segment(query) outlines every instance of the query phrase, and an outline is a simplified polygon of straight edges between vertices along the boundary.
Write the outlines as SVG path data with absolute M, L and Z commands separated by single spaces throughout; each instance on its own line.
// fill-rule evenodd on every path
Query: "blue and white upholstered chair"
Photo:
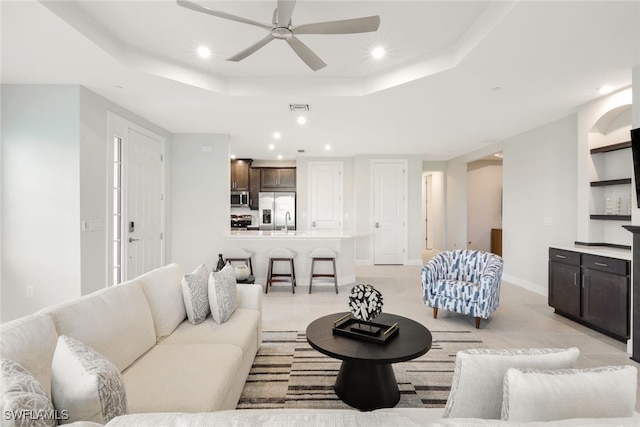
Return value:
M 475 317 L 476 321 L 476 328 L 480 328 L 480 318 L 486 319 L 498 308 L 503 262 L 501 257 L 492 253 L 474 250 L 463 249 L 440 252 L 425 264 L 421 271 L 424 303 L 432 308 L 435 319 L 439 308 Z

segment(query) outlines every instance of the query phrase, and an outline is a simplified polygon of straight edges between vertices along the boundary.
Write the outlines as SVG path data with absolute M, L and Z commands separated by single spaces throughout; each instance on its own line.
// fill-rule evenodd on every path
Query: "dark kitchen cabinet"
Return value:
M 625 342 L 629 337 L 630 313 L 630 262 L 626 260 L 553 248 L 549 248 L 549 305 L 555 308 L 555 312 Z
M 261 172 L 261 168 L 249 168 L 249 206 L 251 210 L 259 210 L 259 199 Z
M 628 261 L 584 254 L 582 262 L 583 273 L 582 304 L 582 316 L 584 320 L 620 337 L 629 338 L 629 315 L 630 303 L 629 298 L 630 294 L 629 265 Z
M 558 311 L 574 316 L 579 317 L 581 308 L 580 303 L 580 254 L 574 252 L 551 249 L 549 261 L 549 290 L 548 295 L 549 301 L 549 305 L 553 307 Z
M 295 191 L 296 187 L 296 168 L 261 168 L 261 191 Z
M 239 159 L 231 161 L 230 170 L 230 175 L 231 191 L 249 191 L 249 173 L 252 160 L 248 159 Z

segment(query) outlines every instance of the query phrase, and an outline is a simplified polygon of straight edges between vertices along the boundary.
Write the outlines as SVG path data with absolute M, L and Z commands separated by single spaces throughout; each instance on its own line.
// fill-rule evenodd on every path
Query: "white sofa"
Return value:
M 365 413 L 352 410 L 291 410 L 283 409 L 261 410 L 234 410 L 253 361 L 261 342 L 261 309 L 262 287 L 258 285 L 237 285 L 239 306 L 226 323 L 216 324 L 210 316 L 196 327 L 187 321 L 181 288 L 182 268 L 173 264 L 148 273 L 122 285 L 105 289 L 69 302 L 47 308 L 38 313 L 3 324 L 0 337 L 0 357 L 18 362 L 38 381 L 50 397 L 52 389 L 52 363 L 59 335 L 69 336 L 86 344 L 106 357 L 119 371 L 125 386 L 129 413 L 112 419 L 106 425 L 110 427 L 147 426 L 299 426 L 414 426 L 500 426 L 504 425 L 543 426 L 640 426 L 640 413 L 622 418 L 577 418 L 560 421 L 520 423 L 478 418 L 445 418 L 454 408 L 390 408 Z M 454 385 L 472 396 L 483 394 L 472 390 L 474 384 L 485 391 L 484 380 L 454 377 Z M 11 421 L 5 412 L 2 425 L 20 425 Z M 75 425 L 101 425 L 87 421 L 78 421 Z M 456 362 L 466 360 L 459 356 Z M 477 369 L 481 374 L 487 369 Z
M 210 316 L 201 324 L 193 325 L 187 321 L 181 286 L 184 271 L 176 264 L 169 264 L 118 286 L 110 287 L 2 325 L 0 340 L 0 357 L 18 362 L 42 384 L 47 393 L 51 395 L 52 363 L 59 335 L 65 335 L 83 342 L 107 358 L 120 372 L 125 385 L 129 413 L 168 412 L 208 412 L 235 408 L 257 351 L 261 343 L 261 309 L 262 287 L 257 285 L 238 284 L 238 307 L 224 324 L 216 324 Z

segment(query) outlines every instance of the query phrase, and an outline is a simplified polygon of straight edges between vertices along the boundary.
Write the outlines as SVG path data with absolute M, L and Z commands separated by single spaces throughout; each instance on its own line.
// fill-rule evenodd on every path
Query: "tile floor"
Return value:
M 441 310 L 437 319 L 433 319 L 432 310 L 423 304 L 421 294 L 420 266 L 357 266 L 356 271 L 356 283 L 371 284 L 382 293 L 384 305 L 383 311 L 411 318 L 431 329 L 458 330 L 472 330 L 481 338 L 486 347 L 497 348 L 554 347 L 578 347 L 581 352 L 577 367 L 582 368 L 598 366 L 627 364 L 636 366 L 640 372 L 640 364 L 629 359 L 625 344 L 555 314 L 548 305 L 545 297 L 506 282 L 502 283 L 499 309 L 487 320 L 483 319 L 479 330 L 475 330 L 473 318 Z M 340 286 L 337 296 L 332 283 L 314 283 L 313 293 L 309 296 L 307 283 L 297 285 L 296 294 L 292 294 L 290 285 L 280 284 L 273 285 L 263 299 L 263 330 L 290 330 L 303 331 L 311 321 L 324 315 L 347 310 L 347 296 L 352 284 Z M 640 404 L 636 403 L 636 410 L 640 412 Z

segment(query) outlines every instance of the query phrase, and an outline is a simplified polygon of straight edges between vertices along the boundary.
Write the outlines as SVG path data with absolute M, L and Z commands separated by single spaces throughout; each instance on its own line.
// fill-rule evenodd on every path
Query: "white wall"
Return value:
M 85 295 L 111 284 L 107 278 L 107 248 L 110 248 L 111 237 L 108 232 L 108 224 L 111 219 L 106 203 L 111 197 L 112 186 L 108 179 L 112 166 L 111 137 L 109 133 L 108 113 L 111 112 L 136 125 L 155 133 L 166 140 L 170 140 L 170 134 L 163 129 L 81 86 L 80 89 L 80 221 L 98 220 L 105 226 L 99 230 L 82 232 L 80 241 L 82 258 L 81 263 L 81 294 Z M 168 226 L 165 230 L 165 254 L 170 253 L 169 236 L 171 236 L 171 230 Z M 169 206 L 171 197 L 170 193 L 165 195 L 165 206 Z M 171 163 L 168 158 L 164 165 Z M 167 175 L 170 176 L 167 165 Z
M 491 248 L 491 228 L 502 228 L 502 163 L 499 159 L 495 161 L 481 160 L 468 164 L 467 181 L 468 210 L 467 225 L 468 248 L 490 252 Z
M 503 238 L 504 280 L 547 295 L 547 274 L 548 246 L 560 243 L 573 243 L 576 233 L 576 116 L 572 115 L 452 160 L 447 163 L 447 248 L 466 247 L 467 213 L 466 163 L 499 151 L 503 152 Z
M 107 112 L 112 111 L 168 139 L 169 133 L 81 86 L 33 85 L 2 85 L 2 321 L 31 313 L 48 305 L 89 293 L 106 286 L 107 214 L 106 203 L 110 191 L 106 178 L 108 169 L 111 165 L 107 163 Z M 100 230 L 81 233 L 81 220 L 98 220 L 103 226 Z M 26 286 L 34 286 L 34 298 L 26 298 Z
M 230 184 L 229 139 L 228 135 L 216 134 L 174 134 L 169 149 L 171 156 L 171 179 L 170 183 L 172 196 L 171 211 L 172 235 L 171 239 L 172 249 L 171 262 L 177 262 L 186 271 L 192 271 L 204 262 L 211 269 L 217 261 L 217 254 L 225 251 L 225 237 L 230 225 L 230 207 L 228 201 Z
M 2 90 L 2 274 L 1 280 L 2 308 L 1 319 L 5 321 L 33 312 L 45 306 L 80 295 L 80 213 L 79 90 L 78 86 L 39 86 L 3 85 Z M 32 286 L 34 298 L 26 298 L 26 286 Z

